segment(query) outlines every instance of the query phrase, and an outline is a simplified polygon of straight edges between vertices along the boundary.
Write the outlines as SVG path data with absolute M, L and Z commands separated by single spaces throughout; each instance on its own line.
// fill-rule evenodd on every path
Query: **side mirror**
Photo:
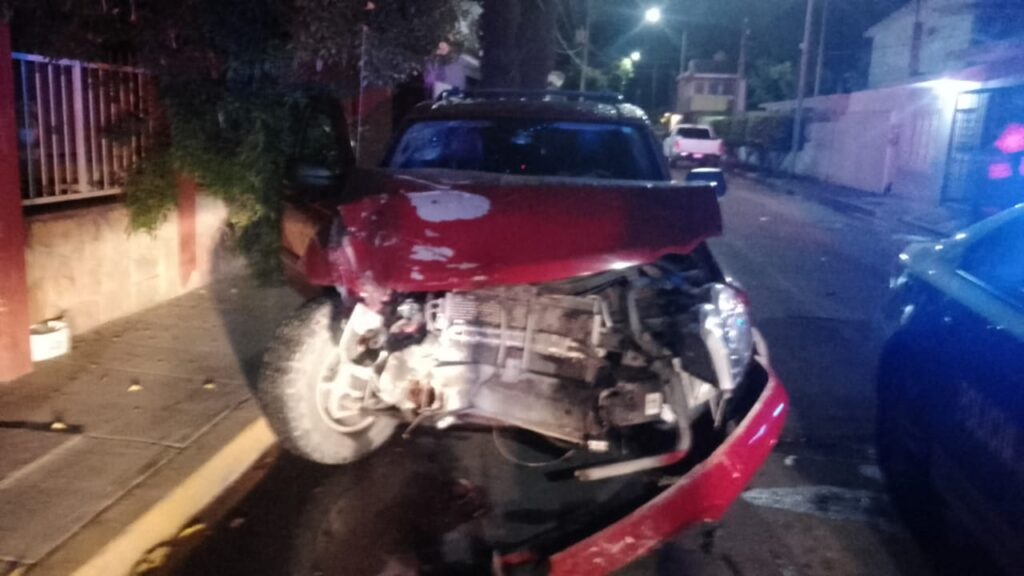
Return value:
M 724 172 L 718 168 L 696 168 L 687 173 L 685 181 L 689 183 L 699 183 L 708 185 L 715 189 L 718 197 L 723 197 L 727 194 L 728 187 Z

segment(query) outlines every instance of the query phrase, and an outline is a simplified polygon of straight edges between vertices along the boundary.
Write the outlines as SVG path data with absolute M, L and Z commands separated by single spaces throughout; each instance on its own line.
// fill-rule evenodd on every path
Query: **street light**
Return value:
M 680 51 L 680 60 L 679 75 L 683 75 L 686 71 L 686 53 L 688 36 L 685 24 L 681 26 Z M 652 7 L 645 10 L 644 19 L 645 24 L 657 24 L 661 22 L 663 18 L 663 14 L 660 7 Z
M 641 60 L 642 56 L 641 52 L 637 51 L 634 51 L 630 53 L 629 58 L 632 62 L 638 62 Z
M 657 25 L 662 21 L 663 17 L 662 9 L 657 6 L 653 6 L 646 9 L 644 13 L 644 23 L 647 25 Z M 657 106 L 658 98 L 658 87 L 657 82 L 658 64 L 655 62 L 652 69 L 651 80 L 652 84 L 651 91 L 651 105 L 652 109 Z M 685 72 L 685 67 L 687 36 L 686 26 L 682 26 L 679 74 L 681 77 Z

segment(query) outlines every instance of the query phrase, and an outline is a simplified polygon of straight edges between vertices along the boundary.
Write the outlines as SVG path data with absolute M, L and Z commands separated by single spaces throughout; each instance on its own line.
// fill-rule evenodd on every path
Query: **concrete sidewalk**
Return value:
M 75 338 L 72 354 L 37 366 L 33 374 L 12 383 L 0 385 L 0 574 L 124 574 L 153 545 L 171 538 L 273 445 L 274 440 L 250 394 L 262 352 L 278 323 L 298 305 L 298 298 L 285 287 L 261 288 L 249 279 L 241 278 L 221 281 L 138 314 L 108 324 Z
M 803 197 L 842 212 L 910 225 L 932 234 L 949 237 L 975 221 L 967 208 L 948 205 L 930 205 L 898 196 L 882 195 L 810 179 L 767 176 L 759 173 L 733 172 L 740 176 L 764 184 L 777 191 Z

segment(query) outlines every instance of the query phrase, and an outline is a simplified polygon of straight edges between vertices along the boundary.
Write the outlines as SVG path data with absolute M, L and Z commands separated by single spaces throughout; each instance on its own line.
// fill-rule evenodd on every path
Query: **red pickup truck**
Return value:
M 284 260 L 296 285 L 314 297 L 283 325 L 267 355 L 256 394 L 284 447 L 305 458 L 327 464 L 343 464 L 373 453 L 401 427 L 413 435 L 419 426 L 524 429 L 581 457 L 566 481 L 591 482 L 631 474 L 662 474 L 669 486 L 645 504 L 609 525 L 590 526 L 570 539 L 576 545 L 525 544 L 500 556 L 503 573 L 540 566 L 552 574 L 600 574 L 618 569 L 685 527 L 718 520 L 764 461 L 779 436 L 788 407 L 787 395 L 767 364 L 765 345 L 752 325 L 745 294 L 726 279 L 704 241 L 723 230 L 715 189 L 673 181 L 643 112 L 614 98 L 554 93 L 491 93 L 453 96 L 418 107 L 405 122 L 381 168 L 354 169 L 343 122 L 328 109 L 311 111 L 304 143 L 321 143 L 294 161 L 283 223 Z

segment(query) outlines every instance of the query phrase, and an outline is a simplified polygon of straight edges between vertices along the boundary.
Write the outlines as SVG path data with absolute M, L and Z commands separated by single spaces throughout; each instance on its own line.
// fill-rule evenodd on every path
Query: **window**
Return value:
M 644 127 L 631 125 L 511 119 L 490 120 L 429 120 L 412 124 L 400 138 L 387 164 L 394 169 L 421 169 L 426 168 L 479 171 L 491 173 L 584 178 L 639 180 L 660 180 L 664 178 L 653 143 Z
M 700 127 L 681 127 L 676 130 L 676 135 L 682 138 L 697 140 L 710 140 L 712 137 L 709 129 Z
M 960 267 L 964 272 L 1008 299 L 1024 307 L 1024 217 L 1019 217 L 1007 222 L 972 245 L 965 255 Z
M 693 93 L 696 95 L 703 95 L 705 92 L 705 82 L 701 81 L 693 83 Z

